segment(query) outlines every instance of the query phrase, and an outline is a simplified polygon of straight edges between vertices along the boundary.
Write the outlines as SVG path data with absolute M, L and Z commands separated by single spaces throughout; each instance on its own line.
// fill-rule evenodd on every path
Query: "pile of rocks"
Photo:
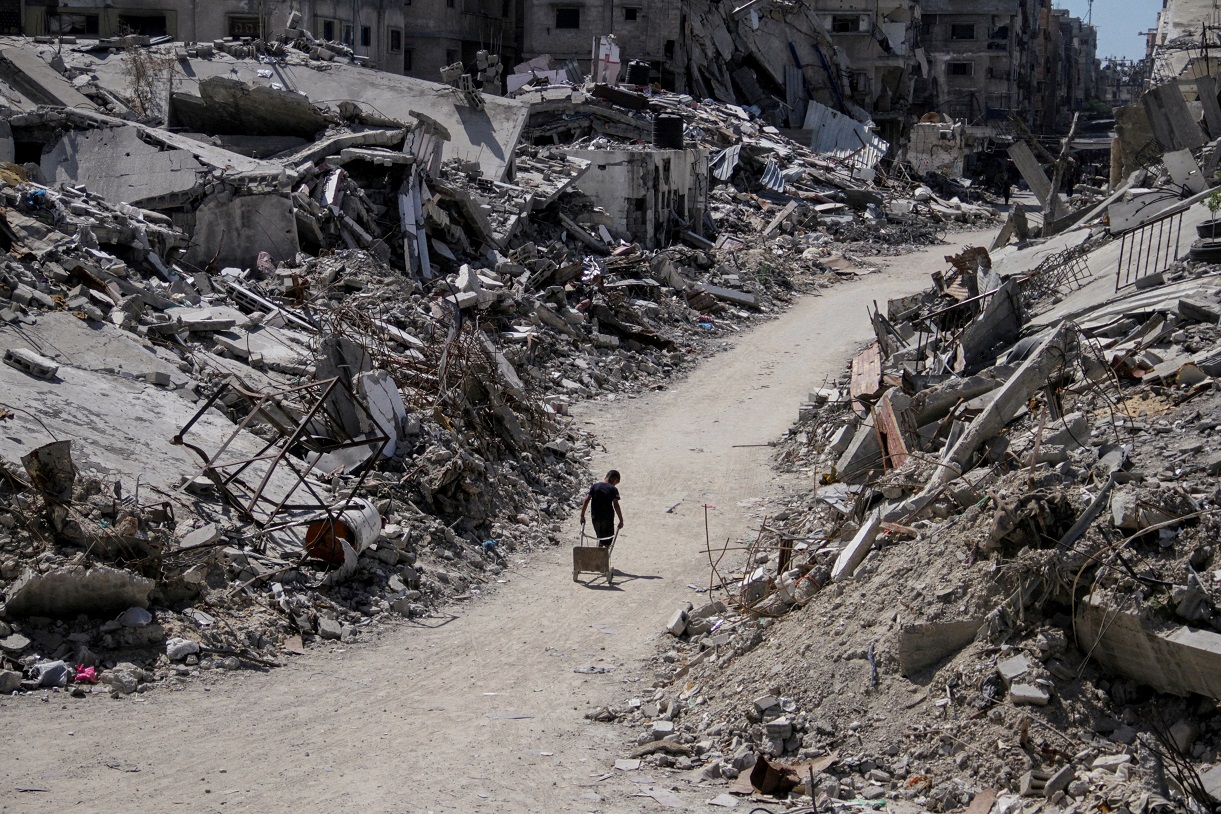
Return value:
M 154 259 L 144 241 L 181 245 L 186 236 L 148 213 L 13 178 L 7 222 L 23 225 L 14 245 L 36 248 L 3 268 L 13 343 L 6 369 L 27 395 L 4 402 L 14 458 L 26 456 L 50 433 L 73 437 L 66 459 L 80 473 L 57 499 L 40 490 L 28 467 L 8 462 L 0 553 L 0 582 L 6 602 L 5 665 L 23 671 L 22 687 L 72 686 L 77 693 L 156 687 L 211 668 L 264 668 L 316 638 L 358 639 L 378 619 L 425 616 L 447 601 L 477 596 L 505 579 L 514 556 L 554 542 L 583 480 L 591 441 L 564 419 L 572 402 L 663 387 L 741 328 L 784 309 L 794 296 L 852 275 L 794 252 L 784 239 L 743 253 L 678 247 L 657 252 L 630 251 L 577 268 L 577 276 L 557 285 L 555 251 L 529 240 L 477 271 L 467 266 L 426 286 L 361 249 L 278 264 L 191 274 Z M 393 453 L 332 471 L 311 460 L 309 478 L 329 479 L 316 510 L 337 510 L 359 497 L 372 505 L 381 528 L 340 580 L 329 562 L 309 557 L 297 532 L 274 528 L 289 516 L 243 514 L 211 470 L 174 465 L 170 441 L 196 415 L 271 441 L 276 436 L 231 389 L 234 383 L 298 415 L 308 408 L 291 394 L 294 386 L 332 375 L 336 357 L 390 376 L 401 396 L 400 412 L 384 428 L 394 442 Z M 70 420 L 86 395 L 110 390 L 125 381 L 103 418 L 144 443 L 144 460 L 135 472 L 100 428 L 89 430 Z M 184 418 L 173 424 L 145 426 L 136 408 Z M 60 224 L 54 245 L 35 244 L 34 226 L 50 231 Z M 103 228 L 109 252 L 90 247 L 89 231 Z M 377 404 L 350 379 L 366 410 Z M 555 237 L 540 224 L 532 233 L 540 242 Z M 767 260 L 767 274 L 747 271 Z
M 935 288 L 875 316 L 879 342 L 859 354 L 843 377 L 816 392 L 777 452 L 777 464 L 810 480 L 810 491 L 783 499 L 763 518 L 757 538 L 736 542 L 745 558 L 734 570 L 712 574 L 717 600 L 677 610 L 667 623 L 672 642 L 658 658 L 654 688 L 589 717 L 626 722 L 639 733 L 637 755 L 733 793 L 788 799 L 792 805 L 855 805 L 882 798 L 931 810 L 1058 811 L 1190 809 L 1221 793 L 1221 731 L 1214 721 L 1220 688 L 1212 677 L 1221 646 L 1215 557 L 1221 500 L 1215 482 L 1221 397 L 1213 386 L 1221 329 L 1221 279 L 1212 265 L 1178 265 L 1159 286 L 1117 293 L 1062 283 L 1058 292 L 1017 277 L 987 283 L 987 251 L 955 257 Z M 980 287 L 965 292 L 963 264 Z M 1012 285 L 1006 312 L 993 303 Z M 793 782 L 762 786 L 773 775 Z

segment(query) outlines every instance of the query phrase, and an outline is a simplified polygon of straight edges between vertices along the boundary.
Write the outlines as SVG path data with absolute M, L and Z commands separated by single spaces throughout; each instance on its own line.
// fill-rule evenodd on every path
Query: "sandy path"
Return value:
M 568 549 L 548 551 L 513 569 L 505 589 L 425 628 L 405 623 L 387 630 L 374 643 L 321 648 L 268 675 L 246 672 L 178 692 L 158 691 L 121 700 L 35 695 L 0 699 L 0 812 L 66 810 L 121 812 L 427 812 L 656 811 L 656 801 L 631 795 L 646 787 L 639 773 L 613 773 L 623 736 L 620 728 L 584 721 L 589 708 L 645 692 L 653 677 L 635 675 L 642 659 L 653 653 L 666 617 L 681 602 L 697 598 L 686 584 L 707 581 L 702 503 L 718 507 L 709 514 L 713 540 L 748 535 L 755 504 L 777 491 L 767 447 L 734 447 L 773 440 L 792 423 L 806 392 L 837 374 L 848 354 L 871 335 L 864 307 L 924 287 L 952 246 L 942 246 L 892 262 L 890 269 L 803 299 L 781 318 L 739 337 L 735 349 L 713 356 L 684 382 L 666 391 L 611 404 L 584 405 L 577 416 L 601 437 L 608 451 L 593 463 L 595 469 L 620 468 L 626 527 L 614 557 L 621 576 L 613 589 L 593 589 L 572 583 Z M 700 811 L 716 791 L 678 789 L 687 807 Z M 573 670 L 594 664 L 614 668 L 604 675 L 577 674 Z M 22 786 L 46 788 L 46 792 L 15 793 Z

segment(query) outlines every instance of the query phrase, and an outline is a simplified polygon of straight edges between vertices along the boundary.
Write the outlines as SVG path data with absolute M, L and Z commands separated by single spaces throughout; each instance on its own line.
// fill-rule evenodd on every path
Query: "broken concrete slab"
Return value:
M 381 454 L 383 458 L 392 458 L 397 452 L 401 428 L 408 415 L 401 391 L 388 372 L 382 370 L 376 370 L 358 374 L 353 379 L 354 389 L 362 398 L 376 426 L 363 428 L 366 433 L 377 431 L 389 438 Z
M 856 431 L 847 447 L 836 464 L 836 475 L 839 480 L 849 483 L 863 483 L 876 473 L 881 471 L 883 466 L 883 455 L 880 440 L 872 416 L 863 421 Z
M 1091 770 L 1101 769 L 1114 774 L 1120 766 L 1131 764 L 1132 758 L 1129 754 L 1122 754 L 1102 755 L 1096 757 L 1090 765 Z
M 1016 706 L 1026 705 L 1045 706 L 1050 702 L 1050 693 L 1045 689 L 1035 684 L 1019 683 L 1011 686 L 1009 690 L 1009 702 Z
M 324 72 L 306 61 L 276 64 L 277 82 L 294 91 L 276 91 L 269 80 L 258 75 L 267 65 L 255 59 L 209 58 L 180 58 L 179 65 L 203 84 L 216 77 L 227 81 L 213 86 L 222 100 L 234 81 L 246 87 L 266 87 L 266 91 L 250 91 L 280 102 L 273 94 L 299 92 L 320 104 L 330 100 L 354 100 L 357 108 L 386 121 L 408 124 L 418 121 L 414 111 L 424 111 L 451 136 L 445 147 L 445 157 L 471 163 L 485 180 L 505 181 L 528 114 L 528 106 L 520 100 L 484 94 L 479 110 L 468 106 L 446 85 L 340 62 L 328 63 Z M 94 68 L 100 85 L 113 93 L 126 93 L 128 80 L 119 61 L 101 61 Z M 198 114 L 200 105 L 175 95 L 174 110 L 184 110 L 189 103 Z M 313 124 L 304 117 L 297 117 L 303 131 Z M 169 92 L 164 82 L 157 82 L 157 93 Z M 174 91 L 190 93 L 177 82 Z M 276 122 L 270 121 L 267 128 L 276 133 Z M 242 108 L 245 113 L 253 115 L 248 104 Z
M 1026 403 L 1033 393 L 1046 386 L 1055 371 L 1066 365 L 1076 349 L 1077 329 L 1072 324 L 1065 322 L 1053 329 L 1000 389 L 994 392 L 991 404 L 972 421 L 964 433 L 942 455 L 942 466 L 938 467 L 926 487 L 917 495 L 890 509 L 884 519 L 894 521 L 923 508 L 952 480 L 968 470 L 971 461 L 980 447 L 990 439 L 995 437 Z
M 720 300 L 744 307 L 755 309 L 759 307 L 759 296 L 745 292 L 704 283 L 696 283 L 694 289 L 708 293 Z
M 868 554 L 875 540 L 882 529 L 882 518 L 875 513 L 863 524 L 849 543 L 839 554 L 832 569 L 831 578 L 836 582 L 851 578 L 857 568 Z
M 193 241 L 183 261 L 202 268 L 212 263 L 225 267 L 249 268 L 254 265 L 260 252 L 267 252 L 274 263 L 294 259 L 299 249 L 297 227 L 291 197 L 274 193 L 241 196 L 228 199 L 220 195 L 211 196 L 195 211 Z
M 1007 684 L 1011 684 L 1019 678 L 1029 672 L 1031 666 L 1029 660 L 1026 656 L 1021 654 L 1013 656 L 998 663 L 997 670 Z
M 1042 206 L 1046 206 L 1052 194 L 1051 184 L 1040 164 L 1027 144 L 1023 141 L 1018 141 L 1009 148 L 1008 153 L 1020 173 Z
M 1218 98 L 1218 85 L 1215 77 L 1209 75 L 1197 76 L 1195 82 L 1198 100 L 1204 113 L 1204 122 L 1210 136 L 1215 139 L 1221 136 L 1221 103 Z
M 237 134 L 253 136 L 291 136 L 311 140 L 327 127 L 326 119 L 305 94 L 281 88 L 248 83 L 226 76 L 209 76 L 196 84 L 198 95 L 187 93 L 175 93 L 172 98 L 173 116 L 179 125 L 190 130 L 212 134 Z
M 1207 188 L 1208 183 L 1190 150 L 1178 150 L 1164 153 L 1162 159 L 1174 183 L 1193 193 L 1203 192 Z
M 201 174 L 206 169 L 191 153 L 182 150 L 167 149 L 145 142 L 136 127 L 117 127 L 85 131 L 68 131 L 42 159 L 42 171 L 49 184 L 66 183 L 83 186 L 90 192 L 112 202 L 121 202 L 152 209 L 181 206 L 187 203 L 200 185 Z
M 968 371 L 977 369 L 985 362 L 990 362 L 999 350 L 1015 343 L 1019 337 L 1024 319 L 1019 280 L 1015 278 L 1007 281 L 989 298 L 981 314 L 963 330 L 959 337 L 959 368 Z
M 1155 628 L 1147 625 L 1138 613 L 1113 607 L 1101 596 L 1094 594 L 1078 604 L 1077 631 L 1082 648 L 1105 668 L 1117 674 L 1173 695 L 1188 696 L 1194 693 L 1210 698 L 1221 698 L 1221 633 L 1183 626 Z
M 189 532 L 181 538 L 179 545 L 184 549 L 198 548 L 210 545 L 220 540 L 222 535 L 219 527 L 213 523 L 208 523 Z
M 1188 107 L 1178 83 L 1169 82 L 1157 86 L 1146 93 L 1141 100 L 1146 112 L 1155 137 L 1165 151 L 1193 150 L 1202 146 L 1208 141 Z
M 30 110 L 42 104 L 57 107 L 95 110 L 96 106 L 93 101 L 76 90 L 69 81 L 35 53 L 20 47 L 0 49 L 0 78 L 28 101 Z
M 4 609 L 8 616 L 17 618 L 33 616 L 62 619 L 75 617 L 81 614 L 92 616 L 112 616 L 132 607 L 148 608 L 150 594 L 155 586 L 153 580 L 125 570 L 102 565 L 87 566 L 66 566 L 43 573 L 29 570 L 10 587 Z
M 898 644 L 898 654 L 901 674 L 909 677 L 954 655 L 974 640 L 983 624 L 983 619 L 969 619 L 957 621 L 930 623 L 904 626 L 899 633 Z

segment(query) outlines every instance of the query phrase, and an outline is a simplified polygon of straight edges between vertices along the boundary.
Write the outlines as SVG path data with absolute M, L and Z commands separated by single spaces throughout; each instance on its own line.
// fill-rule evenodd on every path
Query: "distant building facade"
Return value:
M 624 64 L 630 60 L 650 63 L 652 78 L 674 88 L 676 61 L 679 57 L 684 22 L 683 3 L 676 0 L 522 0 L 521 55 L 525 59 L 547 54 L 560 63 L 573 59 L 586 71 L 590 69 L 595 39 L 612 34 L 618 43 Z
M 1044 0 L 812 0 L 796 5 L 735 6 L 704 0 L 213 0 L 117 0 L 26 0 L 4 12 L 12 0 L 0 0 L 0 25 L 28 35 L 115 36 L 132 33 L 199 43 L 230 37 L 269 38 L 284 32 L 295 12 L 298 26 L 320 39 L 341 43 L 372 68 L 436 81 L 442 68 L 460 61 L 474 74 L 480 50 L 499 56 L 506 74 L 520 61 L 548 53 L 558 64 L 572 59 L 588 72 L 597 38 L 615 36 L 625 74 L 628 61 L 648 63 L 650 80 L 673 90 L 731 98 L 773 99 L 790 110 L 805 96 L 856 114 L 863 108 L 892 142 L 924 113 L 937 112 L 974 124 L 1005 121 L 1016 115 L 1036 131 L 1062 127 L 1070 114 L 1100 94 L 1094 29 Z
M 921 44 L 928 55 L 928 72 L 920 83 L 917 103 L 924 112 L 939 112 L 975 125 L 1005 121 L 1016 116 L 1032 129 L 1046 132 L 1062 126 L 1073 111 L 1082 109 L 1097 93 L 1096 30 L 1066 11 L 1053 9 L 1051 0 L 922 0 Z

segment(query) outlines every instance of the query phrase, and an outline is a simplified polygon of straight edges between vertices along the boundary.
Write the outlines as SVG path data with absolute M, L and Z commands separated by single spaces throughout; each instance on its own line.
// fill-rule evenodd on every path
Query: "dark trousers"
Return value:
M 613 540 L 615 533 L 614 515 L 602 517 L 596 515 L 591 517 L 593 528 L 600 545 L 609 546 Z

